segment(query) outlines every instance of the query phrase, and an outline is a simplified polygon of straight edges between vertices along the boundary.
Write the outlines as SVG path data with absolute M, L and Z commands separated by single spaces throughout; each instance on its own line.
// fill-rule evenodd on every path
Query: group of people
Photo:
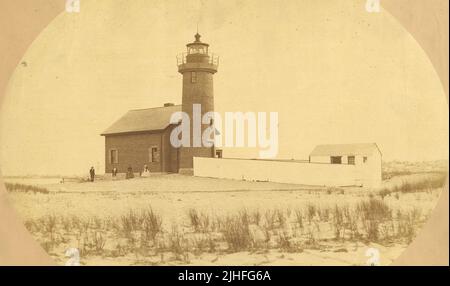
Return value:
M 126 179 L 130 179 L 134 178 L 134 174 L 133 170 L 131 166 L 130 165 L 127 169 L 126 175 L 125 177 Z M 150 177 L 150 171 L 148 165 L 144 165 L 143 171 L 141 173 L 141 177 Z M 94 167 L 91 167 L 89 171 L 90 179 L 91 182 L 94 182 L 95 178 L 95 171 Z M 118 170 L 117 166 L 112 169 L 112 177 L 113 179 L 117 178 Z
M 134 178 L 134 174 L 133 170 L 131 166 L 130 165 L 127 169 L 126 175 L 126 179 L 129 179 Z M 117 178 L 118 170 L 117 166 L 116 168 L 115 166 L 112 170 L 112 178 L 115 179 Z

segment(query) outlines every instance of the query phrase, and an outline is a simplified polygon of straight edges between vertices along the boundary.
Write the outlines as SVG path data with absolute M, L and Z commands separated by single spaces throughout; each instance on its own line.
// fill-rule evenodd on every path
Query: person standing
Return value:
M 129 166 L 127 170 L 126 179 L 130 179 L 134 178 L 134 175 L 133 170 L 131 166 Z
M 141 175 L 143 177 L 149 177 L 150 175 L 150 171 L 147 165 L 144 165 L 144 167 L 143 171 Z
M 117 173 L 118 171 L 116 167 L 114 167 L 112 171 L 112 177 L 115 178 L 117 177 Z
M 95 175 L 95 171 L 94 167 L 91 167 L 89 174 L 90 172 L 90 181 L 93 182 L 94 182 Z

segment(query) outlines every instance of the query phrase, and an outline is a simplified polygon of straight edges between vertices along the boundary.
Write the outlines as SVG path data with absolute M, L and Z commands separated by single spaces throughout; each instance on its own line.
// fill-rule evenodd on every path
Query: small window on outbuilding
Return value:
M 191 83 L 196 83 L 197 81 L 197 76 L 196 72 L 191 72 Z
M 368 157 L 364 156 L 363 159 L 363 163 L 366 163 L 368 161 Z
M 118 150 L 116 149 L 110 149 L 109 154 L 109 163 L 112 164 L 117 164 L 118 162 Z
M 355 156 L 348 156 L 348 164 L 351 165 L 355 165 Z
M 342 156 L 332 156 L 330 157 L 331 159 L 331 164 L 342 164 Z

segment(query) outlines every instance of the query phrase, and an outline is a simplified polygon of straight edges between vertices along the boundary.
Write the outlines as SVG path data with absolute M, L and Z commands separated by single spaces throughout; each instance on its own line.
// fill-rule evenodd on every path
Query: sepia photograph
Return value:
M 48 23 L 27 48 L 7 81 L 0 107 L 0 168 L 8 203 L 31 236 L 56 265 L 79 266 L 385 266 L 393 264 L 411 244 L 432 215 L 448 183 L 449 133 L 448 92 L 423 46 L 383 5 L 384 0 L 295 0 L 281 1 L 231 0 L 225 1 L 133 0 L 68 0 L 63 2 L 64 10 Z M 186 271 L 179 280 L 188 280 L 190 273 Z M 214 279 L 206 275 L 199 280 Z

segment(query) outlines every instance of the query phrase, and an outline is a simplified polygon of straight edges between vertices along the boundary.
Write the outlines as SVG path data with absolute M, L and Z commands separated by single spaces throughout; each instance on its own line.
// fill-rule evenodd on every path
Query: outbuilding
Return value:
M 312 163 L 337 164 L 354 165 L 361 180 L 364 185 L 380 185 L 382 178 L 382 154 L 376 143 L 361 143 L 357 144 L 335 144 L 317 145 L 309 155 L 309 162 Z

